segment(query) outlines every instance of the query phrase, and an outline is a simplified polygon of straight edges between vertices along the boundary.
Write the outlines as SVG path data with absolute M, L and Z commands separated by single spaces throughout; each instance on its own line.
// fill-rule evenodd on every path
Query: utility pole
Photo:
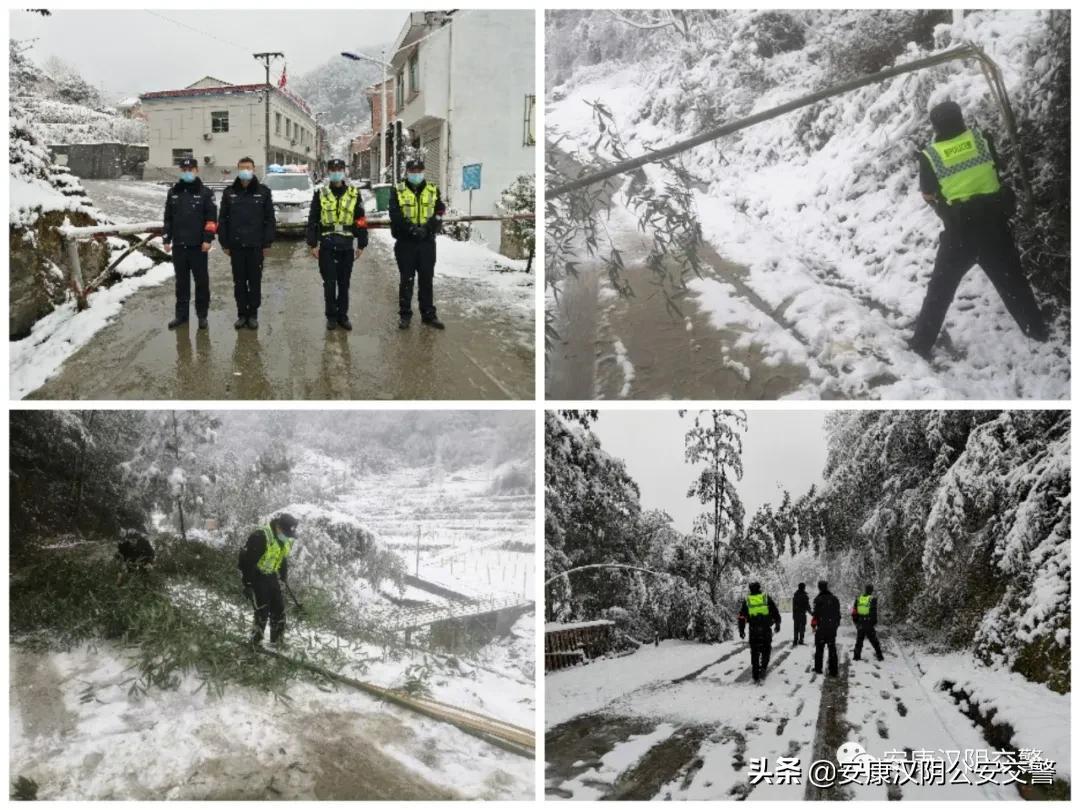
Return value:
M 416 561 L 415 568 L 415 576 L 418 577 L 419 575 L 420 548 L 421 532 L 421 527 L 418 525 L 417 532 Z
M 284 60 L 284 54 L 280 52 L 263 52 L 253 54 L 254 58 L 262 63 L 265 69 L 265 144 L 264 163 L 262 170 L 265 175 L 271 162 L 270 151 L 270 98 L 271 94 L 270 75 L 270 66 L 273 60 L 280 58 Z

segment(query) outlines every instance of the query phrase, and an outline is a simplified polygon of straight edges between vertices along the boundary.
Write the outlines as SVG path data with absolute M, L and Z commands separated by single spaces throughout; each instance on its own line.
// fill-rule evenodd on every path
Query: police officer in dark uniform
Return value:
M 250 639 L 253 644 L 261 644 L 268 620 L 270 624 L 270 642 L 276 645 L 283 643 L 286 623 L 286 610 L 282 587 L 288 580 L 288 559 L 296 541 L 298 519 L 284 512 L 272 518 L 269 523 L 252 532 L 239 554 L 238 564 L 245 596 L 252 603 L 254 611 L 253 630 Z
M 231 186 L 223 192 L 220 211 L 218 237 L 224 251 L 230 258 L 238 317 L 234 325 L 236 329 L 258 329 L 258 310 L 261 303 L 261 282 L 264 258 L 268 254 L 275 235 L 275 215 L 271 190 L 260 182 L 254 171 L 255 164 L 251 157 L 243 157 L 238 162 L 238 176 Z
M 436 235 L 441 229 L 441 218 L 446 211 L 437 186 L 426 181 L 424 174 L 424 161 L 419 158 L 410 158 L 406 164 L 406 179 L 398 183 L 389 201 L 389 213 L 392 235 L 395 240 L 394 251 L 399 270 L 399 329 L 407 329 L 411 321 L 414 278 L 419 278 L 418 301 L 422 323 L 440 330 L 446 328 L 437 316 L 433 292 L 433 280 L 436 257 Z
M 217 209 L 212 190 L 204 186 L 198 175 L 198 162 L 193 158 L 182 158 L 179 164 L 179 180 L 170 190 L 167 197 L 164 215 L 163 241 L 165 252 L 172 252 L 175 275 L 176 306 L 175 317 L 168 325 L 168 329 L 175 329 L 188 322 L 190 316 L 191 278 L 195 280 L 195 309 L 200 330 L 208 328 L 207 319 L 210 301 L 208 266 L 208 255 L 217 231 Z
M 781 614 L 774 601 L 766 594 L 762 592 L 759 582 L 750 582 L 749 587 L 749 595 L 742 600 L 738 614 L 738 631 L 741 638 L 745 638 L 746 626 L 749 625 L 752 678 L 755 684 L 764 678 L 771 655 L 771 647 L 773 628 L 779 633 L 781 622 Z
M 1009 226 L 1009 220 L 1015 207 L 1015 194 L 1000 180 L 998 159 L 989 134 L 966 124 L 957 102 L 946 101 L 930 109 L 930 120 L 935 132 L 934 141 L 920 153 L 920 189 L 925 201 L 932 206 L 943 222 L 935 264 L 909 346 L 928 361 L 960 281 L 977 262 L 990 280 L 1022 332 L 1035 341 L 1045 341 L 1048 337 L 1047 326 L 1021 265 L 1020 255 Z
M 815 646 L 814 669 L 817 674 L 822 674 L 826 648 L 828 652 L 828 674 L 837 677 L 839 670 L 836 637 L 840 622 L 840 610 L 839 599 L 829 591 L 828 583 L 823 580 L 818 582 L 819 592 L 813 601 L 811 625 L 815 632 Z
M 323 278 L 325 310 L 328 330 L 341 329 L 352 330 L 352 325 L 348 317 L 350 281 L 354 262 L 368 245 L 367 222 L 358 189 L 346 183 L 345 160 L 332 158 L 328 163 L 327 183 L 315 192 L 310 208 L 306 236 L 306 240 L 313 256 L 318 260 L 320 273 Z
M 855 600 L 851 609 L 851 617 L 856 626 L 857 634 L 853 660 L 860 660 L 864 641 L 869 641 L 875 652 L 877 660 L 884 660 L 879 640 L 876 634 L 876 626 L 878 615 L 877 597 L 873 595 L 873 585 L 867 584 L 862 593 Z
M 805 645 L 805 634 L 806 618 L 811 608 L 809 597 L 805 589 L 805 582 L 799 582 L 792 600 L 792 615 L 794 630 L 793 646 L 798 645 Z

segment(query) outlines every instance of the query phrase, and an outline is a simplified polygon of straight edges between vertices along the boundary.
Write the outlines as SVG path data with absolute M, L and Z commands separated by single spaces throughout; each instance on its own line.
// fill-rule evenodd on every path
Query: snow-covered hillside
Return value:
M 998 64 L 1020 127 L 1023 156 L 1034 178 L 1036 220 L 1016 225 L 1028 272 L 1046 309 L 1055 316 L 1050 343 L 1038 344 L 1022 335 L 984 273 L 974 269 L 962 283 L 932 365 L 905 347 L 933 265 L 940 222 L 918 193 L 916 154 L 930 138 L 927 110 L 945 98 L 959 101 L 968 119 L 993 132 L 1017 190 L 1016 153 L 978 65 L 962 61 L 899 76 L 752 126 L 679 156 L 669 169 L 656 165 L 619 179 L 614 194 L 616 213 L 599 233 L 595 256 L 577 244 L 578 272 L 599 275 L 597 338 L 614 345 L 625 385 L 599 386 L 601 395 L 654 396 L 632 372 L 634 363 L 650 363 L 648 339 L 633 335 L 635 310 L 642 310 L 650 274 L 634 275 L 661 230 L 647 208 L 642 188 L 686 190 L 705 243 L 700 254 L 706 272 L 683 274 L 689 295 L 674 328 L 720 333 L 720 348 L 700 333 L 651 341 L 655 353 L 713 352 L 721 364 L 738 363 L 732 395 L 743 397 L 748 375 L 783 378 L 781 397 L 1062 399 L 1069 392 L 1068 167 L 1065 153 L 1050 147 L 1067 125 L 1067 99 L 1059 77 L 1068 72 L 1068 15 L 1042 11 L 971 11 L 954 20 L 950 12 L 876 12 L 839 10 L 806 12 L 695 12 L 688 26 L 632 27 L 607 12 L 550 12 L 546 138 L 572 162 L 560 168 L 570 178 L 583 166 L 594 166 L 646 152 L 851 78 L 968 43 L 980 46 Z M 625 301 L 612 293 L 629 279 L 638 298 Z M 570 326 L 549 297 L 549 314 L 563 330 Z M 558 283 L 566 268 L 548 266 L 549 280 Z M 667 394 L 678 397 L 686 384 L 672 380 Z M 641 217 L 652 223 L 639 234 Z M 805 369 L 803 377 L 782 367 Z
M 291 80 L 291 89 L 304 99 L 315 113 L 320 115 L 319 123 L 327 128 L 331 155 L 349 159 L 349 142 L 370 127 L 370 111 L 366 89 L 382 80 L 382 67 L 370 62 L 349 60 L 335 53 L 330 59 L 310 71 Z M 376 49 L 367 48 L 359 52 L 379 57 Z

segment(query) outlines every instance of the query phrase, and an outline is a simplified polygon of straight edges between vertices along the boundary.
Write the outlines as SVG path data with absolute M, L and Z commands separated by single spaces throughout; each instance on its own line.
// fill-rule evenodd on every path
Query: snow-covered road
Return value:
M 306 682 L 291 685 L 288 704 L 264 693 L 238 687 L 228 688 L 222 697 L 211 696 L 190 676 L 175 691 L 153 689 L 141 697 L 128 690 L 134 677 L 122 650 L 104 642 L 49 655 L 13 647 L 11 657 L 12 684 L 10 726 L 12 778 L 23 775 L 38 783 L 40 799 L 337 800 L 390 799 L 521 798 L 531 794 L 533 761 L 505 752 L 449 726 L 390 705 L 353 690 L 324 690 Z
M 217 246 L 210 253 L 211 305 L 209 330 L 165 330 L 175 303 L 169 267 L 151 269 L 155 282 L 133 291 L 122 305 L 110 306 L 117 295 L 111 288 L 90 296 L 90 309 L 78 314 L 67 304 L 36 324 L 30 336 L 11 345 L 12 388 L 16 395 L 52 399 L 497 399 L 531 397 L 534 386 L 534 275 L 495 269 L 520 266 L 479 245 L 439 238 L 435 301 L 447 329 L 439 334 L 417 322 L 407 332 L 397 329 L 397 272 L 389 232 L 373 230 L 370 247 L 355 265 L 351 288 L 352 333 L 325 330 L 321 281 L 316 264 L 302 241 L 279 239 L 265 262 L 259 331 L 234 330 L 235 308 L 229 260 Z M 158 219 L 165 187 L 144 183 L 87 181 L 88 191 L 100 207 L 116 219 Z
M 857 742 L 876 760 L 889 752 L 946 751 L 990 748 L 978 727 L 960 712 L 948 693 L 937 688 L 941 659 L 925 674 L 911 648 L 882 631 L 885 661 L 877 662 L 868 646 L 859 661 L 852 660 L 854 629 L 846 622 L 838 635 L 841 668 L 839 679 L 813 673 L 813 640 L 808 632 L 806 646 L 792 647 L 789 624 L 775 639 L 768 676 L 760 686 L 751 682 L 746 642 L 678 646 L 666 641 L 660 649 L 646 648 L 628 658 L 610 659 L 548 676 L 548 713 L 557 719 L 549 725 L 546 740 L 546 793 L 550 799 L 691 799 L 695 800 L 839 798 L 855 799 L 1014 800 L 1019 797 L 1014 786 L 851 785 L 818 791 L 806 784 L 805 769 L 816 759 L 836 760 L 836 747 L 845 742 Z M 800 758 L 804 774 L 800 784 L 750 782 L 750 759 L 765 758 L 772 769 L 780 756 Z M 1051 698 L 1040 685 L 1026 684 L 1031 701 Z M 702 655 L 705 650 L 712 662 L 688 671 L 690 657 Z M 633 671 L 647 672 L 648 683 L 633 683 Z M 630 678 L 629 690 L 617 690 L 620 674 Z M 1047 756 L 1060 756 L 1067 764 L 1068 750 L 1059 750 Z M 574 707 L 569 713 L 558 702 L 564 699 Z M 969 660 L 966 670 L 983 669 Z M 1049 733 L 1047 738 L 1057 743 L 1061 735 Z M 1067 728 L 1067 715 L 1057 721 Z

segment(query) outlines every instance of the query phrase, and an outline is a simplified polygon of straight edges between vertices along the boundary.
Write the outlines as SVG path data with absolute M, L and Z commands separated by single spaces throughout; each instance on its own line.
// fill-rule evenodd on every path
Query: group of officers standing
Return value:
M 179 177 L 167 195 L 162 236 L 165 251 L 171 253 L 175 272 L 175 314 L 168 327 L 175 330 L 189 322 L 194 282 L 194 307 L 199 329 L 207 329 L 210 300 L 208 255 L 216 238 L 231 261 L 237 316 L 235 329 L 257 329 L 262 296 L 262 266 L 276 236 L 276 221 L 271 189 L 256 177 L 254 160 L 246 156 L 237 163 L 237 179 L 222 192 L 220 211 L 213 192 L 198 176 L 198 161 L 188 157 L 179 162 Z M 349 315 L 349 291 L 353 266 L 368 246 L 368 223 L 358 189 L 346 181 L 346 163 L 340 159 L 328 160 L 326 183 L 313 194 L 306 229 L 306 242 L 322 277 L 327 330 L 353 330 Z M 444 330 L 435 308 L 433 285 L 436 256 L 436 235 L 440 232 L 445 208 L 437 186 L 426 181 L 423 159 L 410 159 L 406 164 L 406 178 L 395 186 L 389 202 L 390 227 L 399 274 L 399 329 L 407 329 L 411 325 L 413 292 L 418 278 L 418 304 L 423 324 Z
M 840 601 L 829 589 L 827 581 L 818 582 L 818 592 L 812 604 L 804 584 L 800 582 L 792 599 L 792 616 L 794 629 L 793 646 L 803 645 L 808 614 L 815 641 L 814 669 L 817 674 L 822 674 L 826 650 L 828 654 L 828 675 L 837 676 L 839 671 L 836 637 L 841 621 Z M 759 582 L 751 582 L 748 587 L 749 593 L 740 603 L 737 619 L 740 638 L 745 638 L 748 629 L 751 660 L 751 674 L 755 684 L 764 679 L 771 654 L 773 632 L 779 632 L 781 624 L 781 613 L 775 602 L 761 588 Z M 884 659 L 876 631 L 878 612 L 877 598 L 873 593 L 873 585 L 867 584 L 853 602 L 850 613 L 857 633 L 853 659 L 860 660 L 864 643 L 869 641 L 879 661 Z

